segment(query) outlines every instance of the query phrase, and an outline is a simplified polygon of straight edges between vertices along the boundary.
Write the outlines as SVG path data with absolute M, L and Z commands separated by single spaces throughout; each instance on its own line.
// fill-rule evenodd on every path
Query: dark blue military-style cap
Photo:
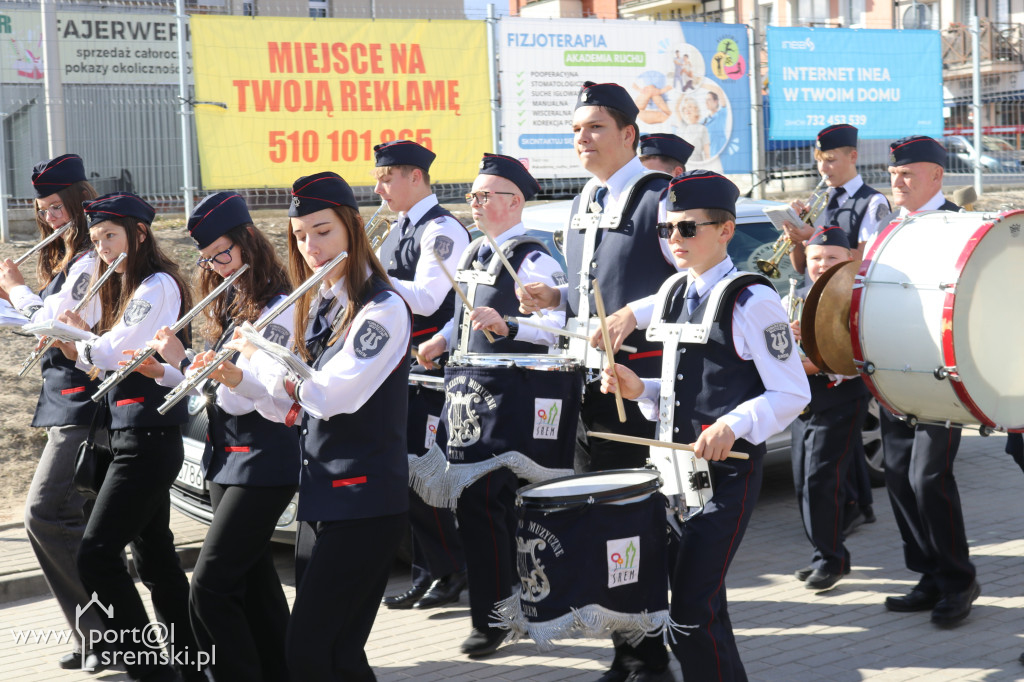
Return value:
M 658 155 L 669 157 L 678 161 L 684 166 L 694 150 L 694 146 L 675 134 L 659 133 L 656 134 L 642 134 L 639 139 L 639 156 Z
M 836 124 L 822 129 L 817 135 L 816 148 L 821 151 L 827 151 L 842 147 L 857 147 L 857 141 L 858 129 L 852 125 L 846 124 Z
M 32 183 L 38 198 L 44 198 L 70 186 L 75 183 L 86 180 L 84 165 L 82 158 L 75 154 L 66 154 L 50 160 L 36 164 L 33 169 L 32 176 Z
M 237 193 L 224 191 L 207 196 L 195 207 L 188 220 L 187 227 L 189 234 L 195 242 L 198 249 L 204 249 L 236 226 L 253 223 L 244 199 Z
M 819 245 L 826 246 L 840 246 L 847 249 L 851 248 L 847 233 L 842 228 L 835 226 L 824 227 L 815 232 L 810 239 L 806 242 L 805 246 Z
M 358 205 L 349 184 L 334 172 L 323 172 L 313 175 L 301 177 L 293 183 L 292 200 L 288 213 L 289 217 L 301 217 L 325 209 L 340 206 L 349 206 L 358 210 Z
M 122 192 L 107 194 L 93 200 L 83 201 L 83 207 L 88 219 L 88 227 L 91 228 L 97 224 L 105 221 L 120 218 L 130 218 L 150 225 L 155 217 L 156 209 L 135 194 Z
M 383 167 L 401 165 L 409 165 L 419 167 L 428 172 L 433 161 L 436 157 L 435 153 L 415 142 L 407 140 L 396 140 L 396 141 L 379 144 L 374 147 L 375 159 L 375 167 Z
M 495 175 L 511 181 L 521 190 L 526 200 L 530 200 L 540 189 L 539 184 L 520 161 L 512 157 L 503 155 L 485 153 L 479 167 L 479 175 Z
M 694 170 L 685 172 L 672 180 L 668 188 L 668 211 L 678 212 L 694 209 L 719 209 L 727 211 L 735 215 L 735 205 L 740 193 L 736 185 L 726 177 L 709 170 Z
M 924 136 L 907 136 L 890 144 L 889 166 L 900 166 L 918 162 L 929 162 L 945 166 L 947 154 L 946 149 L 937 141 L 930 137 Z
M 627 91 L 620 85 L 613 83 L 607 83 L 597 84 L 587 80 L 581 87 L 574 110 L 586 106 L 601 106 L 617 110 L 627 115 L 631 121 L 635 122 L 639 109 Z

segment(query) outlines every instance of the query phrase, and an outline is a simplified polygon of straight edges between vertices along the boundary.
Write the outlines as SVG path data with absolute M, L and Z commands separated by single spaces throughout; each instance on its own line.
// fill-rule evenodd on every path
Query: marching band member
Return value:
M 709 461 L 714 492 L 707 506 L 684 522 L 672 581 L 671 616 L 675 623 L 698 626 L 670 644 L 688 682 L 746 680 L 728 615 L 724 577 L 744 534 L 760 488 L 766 438 L 786 427 L 810 399 L 807 380 L 800 365 L 780 299 L 769 281 L 757 275 L 737 274 L 726 248 L 735 231 L 735 202 L 740 192 L 732 182 L 714 172 L 699 170 L 672 179 L 668 223 L 659 224 L 659 231 L 668 238 L 678 266 L 688 270 L 670 279 L 665 309 L 655 311 L 655 320 L 682 323 L 712 319 L 708 343 L 680 343 L 679 352 L 662 360 L 675 363 L 675 442 L 695 444 L 695 455 Z M 602 373 L 602 392 L 611 393 L 618 385 L 624 398 L 638 400 L 655 419 L 659 409 L 660 381 L 642 380 L 627 366 L 616 363 L 614 375 L 607 368 Z M 672 679 L 668 672 L 637 671 L 627 678 L 631 681 Z M 750 460 L 725 459 L 730 449 L 749 453 Z M 709 298 L 716 293 L 723 293 L 717 310 L 707 310 Z
M 215 680 L 288 680 L 284 646 L 289 609 L 269 544 L 278 520 L 297 490 L 299 472 L 298 429 L 262 418 L 255 406 L 272 399 L 264 386 L 254 379 L 244 358 L 240 358 L 234 372 L 222 373 L 223 382 L 207 388 L 206 410 L 209 424 L 202 464 L 215 513 L 192 576 L 190 592 L 191 621 L 201 648 L 211 654 L 210 676 Z M 217 192 L 200 201 L 189 218 L 187 228 L 199 251 L 198 295 L 204 298 L 245 263 L 250 267 L 229 290 L 204 309 L 206 351 L 198 360 L 208 363 L 241 322 L 255 323 L 291 291 L 287 273 L 271 243 L 254 225 L 243 197 L 233 192 Z M 136 370 L 170 388 L 179 384 L 192 360 L 180 340 L 165 326 L 147 344 L 161 355 L 164 365 L 151 358 Z M 281 345 L 289 345 L 293 332 L 289 309 L 263 330 L 263 337 Z M 288 400 L 278 407 L 287 411 L 292 402 Z
M 413 314 L 412 342 L 416 344 L 434 334 L 453 316 L 455 295 L 437 260 L 441 259 L 451 273 L 469 242 L 468 230 L 449 212 L 441 206 L 430 188 L 429 168 L 437 155 L 413 141 L 399 140 L 375 146 L 375 190 L 400 217 L 382 245 L 379 255 L 395 289 L 405 299 Z M 466 584 L 465 561 L 455 525 L 454 515 L 450 510 L 431 507 L 410 490 L 409 512 L 413 538 L 412 585 L 405 593 L 384 598 L 383 603 L 389 608 L 430 608 L 457 601 Z M 428 450 L 434 433 L 428 433 L 430 422 L 420 420 L 419 415 L 439 417 L 444 401 L 444 392 L 411 385 L 408 443 L 411 454 L 422 455 Z M 411 373 L 423 372 L 441 376 L 441 371 L 429 372 L 413 363 Z
M 842 577 L 850 572 L 850 554 L 844 543 L 845 483 L 850 468 L 856 460 L 864 460 L 862 433 L 870 396 L 866 386 L 860 376 L 838 376 L 825 374 L 803 355 L 801 359 L 810 384 L 811 403 L 790 425 L 794 488 L 804 529 L 814 549 L 811 565 L 796 571 L 795 575 L 809 589 L 821 591 L 831 589 Z M 840 227 L 825 227 L 816 232 L 806 244 L 807 282 L 797 293 L 805 298 L 813 283 L 833 265 L 852 260 L 847 234 Z M 798 343 L 801 339 L 799 319 L 789 323 Z
M 296 301 L 295 329 L 305 329 L 305 342 L 296 347 L 312 368 L 311 377 L 297 382 L 277 360 L 238 335 L 226 345 L 246 357 L 253 375 L 278 401 L 287 398 L 292 407 L 285 413 L 262 404 L 256 406 L 269 417 L 290 423 L 301 411 L 299 501 L 300 530 L 296 545 L 296 594 L 286 641 L 289 674 L 295 680 L 375 680 L 364 651 L 400 540 L 408 525 L 408 461 L 406 435 L 408 363 L 411 315 L 404 301 L 391 287 L 383 267 L 371 251 L 351 188 L 337 173 L 325 172 L 297 179 L 293 186 L 288 245 L 290 276 L 296 286 L 343 252 L 349 253 L 326 278 L 318 291 L 308 291 Z M 225 362 L 214 376 L 235 371 L 234 365 Z
M 509 597 L 516 582 L 515 517 L 514 503 L 518 479 L 512 471 L 502 468 L 480 478 L 460 494 L 457 511 L 458 529 L 466 552 L 472 632 L 462 645 L 462 652 L 472 657 L 483 657 L 497 651 L 507 632 L 490 627 L 490 614 L 496 603 Z M 560 266 L 535 239 L 526 238 L 521 216 L 525 203 L 541 188 L 519 161 L 507 156 L 485 153 L 468 198 L 476 224 L 502 249 L 523 284 L 540 282 L 552 288 L 565 279 Z M 447 349 L 463 353 L 544 353 L 556 342 L 552 333 L 519 323 L 518 318 L 502 319 L 515 313 L 519 305 L 512 276 L 501 268 L 493 285 L 478 284 L 467 293 L 474 308 L 468 316 L 471 326 L 456 324 L 461 315 L 449 322 L 440 333 L 420 346 L 420 354 L 430 362 Z M 461 269 L 485 269 L 498 257 L 483 236 L 471 243 L 462 258 Z M 564 313 L 550 313 L 542 318 L 547 326 L 563 327 Z M 447 421 L 442 420 L 438 433 L 438 444 L 447 443 Z M 484 338 L 483 329 L 502 336 L 492 344 Z
M 31 426 L 47 429 L 47 441 L 35 470 L 26 501 L 24 515 L 25 531 L 47 583 L 75 634 L 74 650 L 59 660 L 60 668 L 83 668 L 82 655 L 86 655 L 85 668 L 97 668 L 99 658 L 84 651 L 77 635 L 75 607 L 89 602 L 89 595 L 82 586 L 75 560 L 88 517 L 86 500 L 73 486 L 73 475 L 78 447 L 87 437 L 96 405 L 89 399 L 95 383 L 56 347 L 46 352 L 40 362 L 43 381 Z M 38 295 L 27 286 L 16 264 L 10 259 L 0 262 L 0 295 L 36 323 L 55 319 L 59 313 L 72 308 L 85 294 L 96 263 L 82 202 L 98 196 L 86 177 L 83 160 L 72 153 L 36 165 L 32 172 L 37 224 L 42 239 L 69 222 L 72 225 L 62 237 L 43 248 L 37 264 L 37 280 L 42 288 Z M 82 614 L 82 630 L 102 630 L 101 622 L 94 609 Z
M 174 626 L 175 641 L 170 642 L 175 652 L 197 651 L 188 616 L 188 583 L 177 556 L 169 523 L 169 488 L 179 472 L 184 456 L 181 427 L 188 415 L 184 403 L 162 416 L 156 410 L 168 391 L 142 376 L 128 376 L 105 396 L 110 445 L 113 456 L 84 534 L 77 561 L 85 588 L 114 611 L 104 620 L 110 631 L 142 633 L 150 623 L 145 608 L 121 555 L 129 544 L 139 577 L 149 587 L 158 620 Z M 190 306 L 190 293 L 174 262 L 162 252 L 150 228 L 156 211 L 133 193 L 108 194 L 85 204 L 90 236 L 101 262 L 100 273 L 123 252 L 127 257 L 99 293 L 100 309 L 94 320 L 66 310 L 57 319 L 82 329 L 97 328 L 98 340 L 78 342 L 67 349 L 83 369 L 117 370 L 125 352 L 140 348 L 163 326 L 173 324 Z M 134 680 L 177 680 L 175 669 L 161 662 L 154 665 L 144 652 L 153 650 L 137 638 L 120 636 L 111 646 Z M 207 679 L 185 661 L 178 669 L 186 679 Z
M 694 147 L 687 141 L 673 134 L 664 133 L 642 134 L 639 138 L 639 159 L 645 168 L 666 173 L 673 177 L 677 176 L 686 171 L 685 164 L 693 153 Z
M 903 541 L 906 567 L 922 575 L 916 586 L 906 595 L 888 597 L 885 602 L 887 610 L 899 612 L 931 611 L 931 621 L 938 626 L 952 626 L 966 618 L 980 593 L 975 568 L 970 559 L 958 489 L 953 472 L 953 464 L 961 438 L 961 428 L 919 424 L 913 427 L 900 420 L 883 407 L 880 411 L 885 467 L 885 480 Z M 945 198 L 941 190 L 946 158 L 946 149 L 934 139 L 924 136 L 909 136 L 890 144 L 889 170 L 894 202 L 901 218 L 923 210 L 959 211 L 959 207 Z
M 636 154 L 639 135 L 636 120 L 638 109 L 627 91 L 617 84 L 596 84 L 588 81 L 582 85 L 573 115 L 574 146 L 584 169 L 594 176 L 575 199 L 566 240 L 568 283 L 554 288 L 532 283 L 523 294 L 521 310 L 528 312 L 565 306 L 568 315 L 585 321 L 596 317 L 591 280 L 598 279 L 607 311 L 620 311 L 608 317 L 609 330 L 616 348 L 625 342 L 638 348 L 636 354 L 617 353 L 618 359 L 643 375 L 655 373 L 660 352 L 640 331 L 627 337 L 622 332 L 622 318 L 633 318 L 625 303 L 653 294 L 661 283 L 676 270 L 670 255 L 659 241 L 656 230 L 662 193 L 668 185 L 669 175 L 645 169 Z M 646 447 L 600 440 L 589 443 L 584 431 L 616 431 L 650 439 L 655 431 L 634 404 L 626 404 L 627 422 L 620 425 L 614 399 L 601 393 L 595 380 L 586 387 L 580 422 L 576 470 L 582 472 L 644 466 L 648 455 Z M 603 347 L 595 331 L 592 345 Z M 585 353 L 570 342 L 570 352 Z
M 864 183 L 856 167 L 858 155 L 857 146 L 858 128 L 847 124 L 836 124 L 822 129 L 817 135 L 814 154 L 818 170 L 829 189 L 829 202 L 813 227 L 805 224 L 796 225 L 786 222 L 784 227 L 793 244 L 790 258 L 797 272 L 805 273 L 804 243 L 822 226 L 839 226 L 844 230 L 857 259 L 862 258 L 864 245 L 885 224 L 881 224 L 890 214 L 889 203 L 883 194 Z M 802 202 L 796 201 L 791 204 L 798 214 L 807 208 Z

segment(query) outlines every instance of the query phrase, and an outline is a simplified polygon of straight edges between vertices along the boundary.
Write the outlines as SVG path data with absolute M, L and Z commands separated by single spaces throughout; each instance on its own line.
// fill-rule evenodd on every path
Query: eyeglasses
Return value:
M 224 265 L 231 263 L 232 259 L 231 252 L 235 245 L 233 244 L 226 249 L 213 255 L 212 257 L 197 260 L 196 265 L 201 268 L 209 270 L 213 270 L 211 262 Z
M 40 218 L 45 220 L 48 214 L 55 217 L 64 214 L 64 206 L 62 203 L 58 203 L 37 211 L 37 214 Z
M 510 192 L 497 192 L 479 191 L 481 192 L 467 193 L 465 197 L 467 204 L 471 204 L 475 201 L 481 206 L 486 205 L 491 195 L 502 195 L 515 196 L 515 194 Z
M 721 224 L 720 221 L 707 221 L 698 223 L 694 221 L 689 221 L 686 220 L 673 223 L 669 222 L 659 222 L 656 226 L 660 239 L 670 239 L 674 229 L 678 229 L 680 234 L 684 238 L 692 238 L 696 236 L 698 227 L 706 225 L 714 225 Z

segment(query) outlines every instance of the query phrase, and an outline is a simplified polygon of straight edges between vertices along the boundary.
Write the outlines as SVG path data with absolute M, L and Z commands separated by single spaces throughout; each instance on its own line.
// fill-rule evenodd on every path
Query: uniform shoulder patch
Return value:
M 876 222 L 881 222 L 885 217 L 889 215 L 890 209 L 888 205 L 884 202 L 881 202 L 877 205 L 874 218 Z
M 374 357 L 379 354 L 390 338 L 390 334 L 384 326 L 373 320 L 366 320 L 359 329 L 355 336 L 354 345 L 354 351 L 357 356 L 364 359 Z
M 78 301 L 82 300 L 88 290 L 91 275 L 87 273 L 81 273 L 73 286 L 71 294 L 73 300 Z
M 274 324 L 269 324 L 264 330 L 262 334 L 264 338 L 273 343 L 284 346 L 287 342 L 290 336 L 288 329 L 282 325 Z
M 737 297 L 737 304 L 740 308 L 748 301 L 753 294 L 752 293 L 749 286 L 740 291 Z
M 558 271 L 551 274 L 552 278 L 557 287 L 568 283 L 568 279 L 566 273 Z
M 454 248 L 454 241 L 449 237 L 442 235 L 438 235 L 434 241 L 434 249 L 440 259 L 445 260 L 451 256 Z
M 539 251 L 534 251 L 527 255 L 527 260 L 534 262 L 538 260 L 541 256 L 543 252 Z
M 390 293 L 388 290 L 382 290 L 375 295 L 371 300 L 372 303 L 382 303 L 386 301 L 389 297 Z
M 791 355 L 793 348 L 792 339 L 789 326 L 784 321 L 771 324 L 763 330 L 766 347 L 770 355 L 781 362 L 786 362 Z
M 129 303 L 123 316 L 124 323 L 128 326 L 133 326 L 144 320 L 151 310 L 153 304 L 143 299 L 132 299 Z

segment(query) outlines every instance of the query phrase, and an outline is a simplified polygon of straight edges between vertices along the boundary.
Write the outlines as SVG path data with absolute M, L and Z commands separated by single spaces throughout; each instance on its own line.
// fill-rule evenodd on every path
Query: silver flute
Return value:
M 14 264 L 20 266 L 26 260 L 47 245 L 60 237 L 71 228 L 73 223 L 69 221 L 46 237 L 37 243 L 21 256 L 14 260 Z
M 84 297 L 70 311 L 78 314 L 99 291 L 102 286 L 114 273 L 116 269 L 127 256 L 126 253 L 121 253 L 117 258 L 88 290 Z M 19 371 L 18 376 L 24 376 L 56 342 L 56 338 L 44 337 L 23 364 Z
M 343 251 L 329 262 L 321 267 L 299 286 L 286 298 L 279 303 L 262 319 L 252 326 L 257 332 L 261 331 L 286 310 L 290 307 L 307 291 L 318 284 L 339 264 L 348 257 L 348 253 Z M 230 349 L 222 349 L 214 358 L 200 370 L 174 387 L 167 395 L 164 402 L 156 409 L 161 415 L 165 414 L 190 392 L 195 389 L 209 377 L 223 362 L 236 352 Z
M 225 291 L 249 268 L 249 264 L 244 264 L 182 317 L 169 330 L 175 334 L 183 329 L 211 303 Z M 101 400 L 106 394 L 150 357 L 156 353 L 155 349 L 148 347 L 146 349 L 136 353 L 131 361 L 106 378 L 91 397 L 94 402 Z

